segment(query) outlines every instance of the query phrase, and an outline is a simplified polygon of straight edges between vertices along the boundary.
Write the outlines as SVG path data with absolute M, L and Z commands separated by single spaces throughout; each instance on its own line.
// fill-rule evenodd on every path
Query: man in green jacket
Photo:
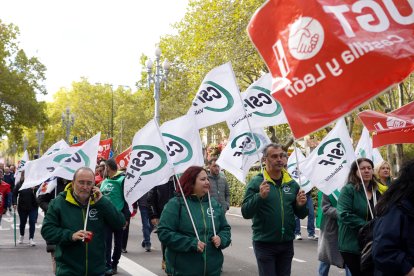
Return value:
M 280 145 L 272 143 L 266 146 L 263 152 L 263 157 L 266 167 L 263 172 L 258 174 L 248 183 L 241 209 L 244 219 L 252 219 L 253 223 L 252 227 L 253 231 L 253 245 L 258 265 L 259 276 L 290 275 L 292 259 L 294 254 L 293 245 L 295 222 L 295 215 L 302 219 L 306 217 L 308 213 L 306 205 L 306 195 L 296 182 L 292 179 L 284 168 L 283 158 L 285 153 Z
M 105 272 L 105 234 L 104 230 L 107 224 L 114 229 L 122 229 L 125 223 L 125 219 L 121 212 L 117 211 L 113 204 L 105 198 L 103 198 L 99 188 L 94 186 L 95 173 L 89 168 L 83 167 L 75 172 L 72 184 L 69 186 L 50 203 L 42 226 L 41 233 L 44 239 L 56 244 L 55 259 L 56 257 L 56 275 L 103 275 Z M 86 212 L 89 199 L 92 194 L 94 198 L 91 201 L 88 215 Z M 85 238 L 90 237 L 91 233 L 93 236 L 89 242 L 85 242 Z M 86 217 L 87 225 L 86 231 L 83 230 Z

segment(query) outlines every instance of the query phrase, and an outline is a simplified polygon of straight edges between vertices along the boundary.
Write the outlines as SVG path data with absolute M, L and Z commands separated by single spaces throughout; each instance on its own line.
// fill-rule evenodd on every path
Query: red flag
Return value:
M 380 131 L 389 129 L 393 129 L 413 125 L 409 120 L 402 119 L 405 117 L 393 115 L 395 113 L 388 113 L 388 114 L 380 112 L 369 110 L 365 110 L 367 111 L 360 112 L 358 115 L 365 127 L 370 131 Z
M 108 138 L 110 139 L 102 140 L 101 140 L 99 144 L 98 155 L 98 159 L 102 159 L 102 158 L 106 160 L 109 159 L 110 151 L 112 146 L 113 140 L 112 138 Z M 71 147 L 80 146 L 84 143 L 85 143 L 85 141 L 81 141 L 79 142 L 71 145 Z
M 411 102 L 405 105 L 400 108 L 393 111 L 392 114 L 399 116 L 406 119 L 407 120 L 414 120 L 414 101 Z
M 384 145 L 395 144 L 414 143 L 414 126 L 413 125 L 406 127 L 402 128 L 380 131 L 376 133 L 374 132 L 372 137 L 373 141 L 373 146 L 374 148 L 379 147 Z
M 364 103 L 378 94 L 407 77 L 414 69 L 414 12 L 410 1 L 392 1 L 320 0 L 316 1 L 302 0 L 269 0 L 257 11 L 249 23 L 248 30 L 251 39 L 266 63 L 273 77 L 273 96 L 281 103 L 295 137 L 299 138 L 319 129 Z
M 98 159 L 101 158 L 105 159 L 105 160 L 109 159 L 110 151 L 112 146 L 113 140 L 112 138 L 108 138 L 110 139 L 102 140 L 100 142 L 98 152 Z
M 115 159 L 116 162 L 119 168 L 126 168 L 128 164 L 130 157 L 130 155 L 132 147 L 131 146 L 123 152 L 118 155 Z

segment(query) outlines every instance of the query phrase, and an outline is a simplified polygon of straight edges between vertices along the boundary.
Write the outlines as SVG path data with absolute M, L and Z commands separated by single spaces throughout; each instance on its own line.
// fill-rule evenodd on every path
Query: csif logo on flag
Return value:
M 318 155 L 324 157 L 317 163 L 326 166 L 334 166 L 338 164 L 339 163 L 341 165 L 347 162 L 345 154 L 345 149 L 343 145 L 343 144 L 339 138 L 335 138 L 328 141 L 321 145 L 321 146 L 318 151 Z
M 21 160 L 16 170 L 17 171 L 19 171 L 25 166 L 26 162 L 25 160 Z
M 266 143 L 266 138 L 261 136 L 261 134 L 256 133 L 255 132 L 253 136 L 251 132 L 246 132 L 242 134 L 241 134 L 233 139 L 231 142 L 231 148 L 236 150 L 235 151 L 233 155 L 234 156 L 251 155 L 255 153 L 256 153 L 256 148 L 260 150 L 261 145 Z
M 190 161 L 193 156 L 193 151 L 191 146 L 189 142 L 184 139 L 171 134 L 166 133 L 162 133 L 162 136 L 167 138 L 166 145 L 167 150 L 169 155 L 174 161 L 173 165 L 176 166 L 183 163 Z
M 60 166 L 65 169 L 71 173 L 75 173 L 76 169 L 80 167 L 89 167 L 90 163 L 90 160 L 88 156 L 83 150 L 79 150 L 79 151 L 73 154 L 61 154 L 54 157 L 53 161 L 59 164 L 59 166 Z M 52 172 L 56 169 L 53 167 L 48 167 L 47 169 Z
M 296 163 L 291 163 L 293 164 L 288 165 L 287 169 L 292 178 L 299 184 L 299 179 L 301 176 L 301 180 L 303 179 L 302 174 L 298 169 Z M 308 180 L 304 182 L 306 183 L 302 183 L 302 181 L 300 181 L 301 183 L 301 185 L 299 186 L 304 187 L 306 186 L 311 182 Z
M 167 161 L 167 156 L 165 152 L 161 149 L 157 147 L 149 145 L 137 145 L 132 148 L 130 159 L 130 165 L 126 173 L 126 179 L 134 178 L 139 172 L 144 171 L 138 175 L 143 176 L 153 174 L 162 169 L 166 165 Z
M 257 116 L 268 117 L 272 117 L 276 116 L 282 112 L 282 108 L 279 103 L 274 100 L 273 99 L 270 94 L 270 90 L 259 86 L 253 86 L 250 91 L 248 96 L 243 100 L 246 111 L 251 112 Z M 261 111 L 256 111 L 258 109 Z
M 203 83 L 205 87 L 198 92 L 192 106 L 200 108 L 194 111 L 195 115 L 202 113 L 204 109 L 214 112 L 224 112 L 229 110 L 234 104 L 234 100 L 232 96 L 229 91 L 228 91 L 223 87 L 216 83 L 212 81 L 207 81 Z M 211 107 L 210 103 L 214 102 L 215 107 Z

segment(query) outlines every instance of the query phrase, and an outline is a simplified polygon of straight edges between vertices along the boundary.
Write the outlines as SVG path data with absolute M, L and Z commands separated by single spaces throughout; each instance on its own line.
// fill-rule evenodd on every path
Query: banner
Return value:
M 29 161 L 29 157 L 28 152 L 26 149 L 25 151 L 22 158 L 18 163 L 18 165 L 16 169 L 14 177 L 15 177 L 15 184 L 19 183 L 21 178 L 21 174 L 25 169 L 25 167 L 28 161 Z
M 302 172 L 311 182 L 314 185 L 325 194 L 329 195 L 335 191 L 341 189 L 346 182 L 351 165 L 356 160 L 351 140 L 346 125 L 345 121 L 342 117 L 330 132 L 320 143 L 304 161 L 299 165 Z
M 411 102 L 391 112 L 392 114 L 400 117 L 413 123 L 414 123 L 414 101 Z
M 62 149 L 70 148 L 69 147 L 69 146 L 66 142 L 66 141 L 62 139 L 54 144 L 43 154 L 41 158 L 45 157 L 58 151 Z
M 100 159 L 104 158 L 103 159 L 107 160 L 113 156 L 110 156 L 113 140 L 112 138 L 108 138 L 110 139 L 102 140 L 99 143 L 98 154 L 98 158 Z M 79 142 L 70 146 L 73 147 L 77 147 L 82 145 L 86 142 L 85 141 L 81 141 Z
M 373 147 L 377 148 L 378 147 L 391 144 L 397 144 L 414 143 L 414 127 L 413 125 L 405 127 L 401 128 L 400 128 L 381 131 L 375 132 L 373 134 Z
M 193 101 L 192 105 L 187 114 L 192 114 L 196 119 L 198 129 L 210 126 L 224 121 L 234 114 L 234 109 L 241 106 L 240 93 L 235 79 L 233 70 L 230 63 L 225 64 L 215 68 L 206 75 Z
M 313 186 L 309 180 L 303 175 L 301 167 L 302 166 L 301 164 L 306 158 L 300 150 L 296 150 L 296 147 L 293 152 L 289 155 L 287 166 L 287 170 L 290 175 L 300 186 L 305 192 L 306 193 L 310 191 L 313 187 Z M 298 159 L 296 159 L 296 153 L 297 151 L 297 155 Z M 299 165 L 299 170 L 298 168 Z
M 190 166 L 203 166 L 204 162 L 201 139 L 198 130 L 195 126 L 195 120 L 193 116 L 189 115 L 185 115 L 175 119 L 164 123 L 160 128 L 170 159 L 173 164 L 176 174 L 182 173 Z
M 263 129 L 253 129 L 253 136 L 250 131 L 242 132 L 235 132 L 231 133 L 228 143 L 221 153 L 217 161 L 217 164 L 227 171 L 234 175 L 240 182 L 245 183 L 245 180 L 251 166 L 262 158 L 262 151 L 265 146 L 270 143 L 270 140 Z
M 27 163 L 25 170 L 25 180 L 21 188 L 21 190 L 39 185 L 48 179 L 54 176 L 61 177 L 65 179 L 72 180 L 76 170 L 81 167 L 90 167 L 95 173 L 100 135 L 99 133 L 87 141 L 82 146 L 76 147 L 70 147 L 41 158 L 42 159 L 33 160 Z
M 283 107 L 293 133 L 297 139 L 321 128 L 366 102 L 373 97 L 405 79 L 414 69 L 414 21 L 412 1 L 365 1 L 345 0 L 341 1 L 329 0 L 308 1 L 298 0 L 269 0 L 254 14 L 247 28 L 251 40 L 266 63 L 273 78 L 272 94 Z
M 370 110 L 366 110 L 359 113 L 358 112 L 358 116 L 366 128 L 370 131 L 380 131 L 399 128 L 403 127 L 408 126 L 414 125 L 414 124 L 402 117 L 391 113 L 384 113 Z
M 115 159 L 116 162 L 118 167 L 121 168 L 126 168 L 128 165 L 130 159 L 130 155 L 132 148 L 131 146 L 124 151 L 118 155 Z
M 167 179 L 173 175 L 172 165 L 168 161 L 167 155 L 164 149 L 164 145 L 161 139 L 161 135 L 154 120 L 152 120 L 147 123 L 145 127 L 138 131 L 133 138 L 132 149 L 130 156 L 130 161 L 126 170 L 126 175 L 124 185 L 124 197 L 132 211 L 132 204 L 154 187 L 161 184 L 163 180 Z
M 286 117 L 281 106 L 271 95 L 271 85 L 272 79 L 270 73 L 264 75 L 259 79 L 248 87 L 248 89 L 242 94 L 243 106 L 236 107 L 237 111 L 233 114 L 238 114 L 227 121 L 229 128 L 233 127 L 249 118 L 252 129 L 265 127 L 278 125 L 287 123 Z

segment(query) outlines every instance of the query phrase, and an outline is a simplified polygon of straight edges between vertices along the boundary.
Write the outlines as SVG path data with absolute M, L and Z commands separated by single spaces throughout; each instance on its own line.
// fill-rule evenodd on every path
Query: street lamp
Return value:
M 44 137 L 44 130 L 40 131 L 38 130 L 36 131 L 36 135 L 38 142 L 38 157 L 40 158 L 41 149 L 41 145 L 43 141 Z
M 154 84 L 154 96 L 155 104 L 154 117 L 158 123 L 159 121 L 159 111 L 160 89 L 160 84 L 164 81 L 166 83 L 170 67 L 169 60 L 165 59 L 161 67 L 160 62 L 161 50 L 158 46 L 155 51 L 155 72 L 152 72 L 153 64 L 152 60 L 150 59 L 147 60 L 146 64 L 148 76 L 148 87 L 150 87 L 152 81 Z
M 69 145 L 69 141 L 70 131 L 71 128 L 74 124 L 74 119 L 75 121 L 74 115 L 70 113 L 70 109 L 68 106 L 66 109 L 66 115 L 63 111 L 61 116 L 62 120 L 62 124 L 65 128 L 66 126 L 66 141 Z
M 28 139 L 26 135 L 24 135 L 23 138 L 23 145 L 24 151 L 26 151 L 28 144 Z

